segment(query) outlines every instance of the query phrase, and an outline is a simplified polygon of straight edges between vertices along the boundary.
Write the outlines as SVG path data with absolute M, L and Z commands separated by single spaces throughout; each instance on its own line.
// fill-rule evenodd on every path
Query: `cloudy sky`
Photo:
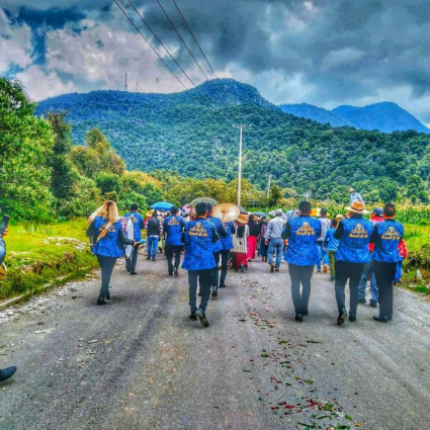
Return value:
M 343 104 L 364 105 L 380 101 L 393 101 L 407 109 L 425 123 L 430 124 L 430 0 L 176 0 L 184 15 L 219 77 L 230 77 L 256 86 L 266 98 L 275 103 L 309 103 L 328 108 Z M 112 0 L 0 0 L 0 72 L 17 77 L 23 82 L 31 99 L 38 100 L 68 92 L 84 92 L 97 89 L 124 89 L 124 74 L 128 74 L 129 89 L 145 92 L 178 92 L 183 88 L 164 66 Z M 166 18 L 156 0 L 131 0 L 195 84 L 202 83 L 206 79 L 194 63 Z M 172 0 L 160 0 L 167 12 L 208 76 L 213 76 L 188 32 Z M 131 7 L 128 0 L 117 0 L 143 33 L 150 40 L 189 89 L 192 85 L 178 68 L 174 65 Z

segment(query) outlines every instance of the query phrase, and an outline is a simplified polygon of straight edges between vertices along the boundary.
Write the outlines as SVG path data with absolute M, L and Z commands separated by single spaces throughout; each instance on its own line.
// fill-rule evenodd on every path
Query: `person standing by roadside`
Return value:
M 196 205 L 195 209 L 196 215 L 196 219 L 188 222 L 185 226 L 184 234 L 185 240 L 185 253 L 182 268 L 188 271 L 189 289 L 189 304 L 191 309 L 190 320 L 194 321 L 198 318 L 203 326 L 210 326 L 205 314 L 209 299 L 212 279 L 212 271 L 216 266 L 215 259 L 213 253 L 213 246 L 219 239 L 219 237 L 214 224 L 206 219 L 208 214 L 206 203 L 201 202 Z M 199 308 L 196 307 L 197 293 L 197 286 L 198 282 L 200 286 L 201 302 Z
M 158 244 L 162 230 L 162 224 L 158 216 L 158 211 L 154 210 L 152 217 L 148 219 L 146 227 L 147 233 L 147 247 L 148 253 L 147 260 L 157 261 L 156 259 L 158 248 Z
M 336 300 L 338 305 L 339 315 L 337 322 L 338 325 L 343 325 L 348 317 L 348 313 L 345 307 L 345 289 L 347 281 L 349 280 L 350 297 L 350 305 L 349 322 L 355 322 L 356 318 L 358 302 L 358 287 L 365 264 L 370 261 L 369 244 L 373 229 L 373 224 L 362 216 L 366 213 L 364 202 L 359 201 L 354 201 L 350 207 L 346 208 L 349 212 L 349 217 L 341 221 L 334 234 L 334 238 L 339 240 L 339 248 L 335 255 L 336 262 L 335 267 L 336 276 L 335 283 Z
M 251 215 L 248 223 L 249 231 L 249 235 L 247 239 L 248 245 L 247 261 L 249 262 L 255 259 L 256 253 L 257 239 L 260 233 L 258 224 L 255 218 L 257 218 L 255 216 Z
M 356 192 L 354 188 L 350 188 L 349 190 L 350 196 L 350 205 L 351 205 L 356 201 L 364 203 L 364 202 L 361 196 L 358 192 Z
M 114 266 L 118 258 L 124 256 L 124 245 L 131 245 L 136 246 L 139 244 L 133 239 L 128 239 L 123 229 L 118 214 L 117 206 L 115 202 L 108 200 L 103 205 L 98 211 L 87 231 L 87 237 L 93 237 L 93 244 L 94 242 L 93 252 L 97 257 L 101 271 L 101 288 L 97 301 L 97 305 L 107 305 L 106 300 L 110 300 L 109 284 Z
M 295 318 L 297 322 L 303 322 L 303 316 L 308 315 L 308 307 L 311 291 L 311 280 L 316 262 L 319 257 L 317 241 L 321 234 L 321 223 L 316 219 L 310 216 L 312 208 L 310 202 L 304 201 L 299 204 L 300 216 L 288 221 L 282 232 L 282 239 L 288 239 L 288 247 L 283 259 L 289 263 L 289 270 L 291 281 L 291 286 L 292 296 L 296 314 Z
M 404 226 L 395 220 L 396 212 L 395 204 L 387 203 L 384 208 L 384 221 L 375 225 L 371 240 L 375 244 L 374 255 L 374 268 L 377 282 L 379 289 L 379 316 L 374 316 L 373 319 L 379 322 L 386 323 L 392 320 L 393 316 L 393 284 L 398 263 L 402 258 L 399 253 L 399 245 L 404 235 Z
M 281 235 L 284 224 L 284 220 L 282 218 L 282 211 L 276 209 L 275 214 L 275 218 L 269 221 L 265 235 L 265 243 L 268 248 L 268 260 L 270 267 L 270 272 L 279 271 L 282 257 L 283 245 L 283 241 Z M 276 259 L 275 264 L 273 261 L 274 253 L 276 253 Z
M 130 206 L 130 212 L 123 216 L 131 219 L 134 225 L 134 238 L 133 238 L 135 242 L 140 242 L 142 239 L 141 231 L 144 229 L 144 220 L 142 216 L 138 211 L 138 205 L 135 203 Z M 138 254 L 139 245 L 136 245 L 133 249 L 131 256 L 126 261 L 126 268 L 130 275 L 137 275 L 136 271 L 136 267 Z
M 322 208 L 320 212 L 320 216 L 319 220 L 321 224 L 321 233 L 319 238 L 317 242 L 319 254 L 317 265 L 317 271 L 321 273 L 321 260 L 323 263 L 323 269 L 324 273 L 327 273 L 329 261 L 328 260 L 328 256 L 327 252 L 323 248 L 323 243 L 325 236 L 331 225 L 331 221 L 327 217 L 328 212 L 326 208 Z
M 177 277 L 179 273 L 178 270 L 180 263 L 181 253 L 183 249 L 182 235 L 185 223 L 182 217 L 178 215 L 179 210 L 176 206 L 172 206 L 170 210 L 170 215 L 164 219 L 164 233 L 166 236 L 165 245 L 168 268 L 168 275 L 171 276 L 175 275 Z M 176 258 L 173 264 L 173 256 Z
M 339 245 L 339 241 L 334 236 L 337 226 L 337 222 L 335 217 L 331 222 L 331 227 L 326 233 L 323 244 L 323 249 L 327 252 L 330 266 L 330 281 L 335 281 L 335 255 L 338 249 Z
M 374 244 L 370 243 L 369 246 L 370 257 L 370 261 L 365 264 L 363 273 L 360 280 L 359 289 L 359 303 L 366 304 L 366 291 L 368 278 L 370 277 L 370 285 L 371 299 L 369 305 L 374 308 L 378 307 L 377 306 L 378 300 L 378 288 L 374 270 L 373 258 Z M 383 221 L 383 208 L 375 208 L 372 212 L 370 219 L 373 225 Z

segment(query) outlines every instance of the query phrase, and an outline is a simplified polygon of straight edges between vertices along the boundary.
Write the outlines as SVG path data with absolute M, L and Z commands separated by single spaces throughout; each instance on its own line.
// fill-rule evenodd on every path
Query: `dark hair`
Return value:
M 298 208 L 301 214 L 310 214 L 310 213 L 312 209 L 311 203 L 307 201 L 303 201 L 299 203 L 299 207 Z
M 197 204 L 195 207 L 196 215 L 198 216 L 202 216 L 206 215 L 207 209 L 207 204 L 204 202 L 199 202 L 201 203 L 197 203 Z
M 170 209 L 170 212 L 173 214 L 177 214 L 179 211 L 178 207 L 174 206 L 173 205 Z
M 237 231 L 237 235 L 239 238 L 243 238 L 245 231 L 245 227 L 244 225 L 240 225 L 239 227 L 238 225 Z
M 321 216 L 326 216 L 328 212 L 327 209 L 323 208 L 322 208 L 320 212 Z
M 206 207 L 209 214 L 210 213 L 213 211 L 213 205 L 210 203 L 206 203 Z
M 152 215 L 154 217 L 158 217 L 158 213 L 157 210 L 154 210 L 154 211 Z
M 333 227 L 337 227 L 338 223 L 336 218 L 333 218 L 331 221 L 331 226 Z
M 132 211 L 135 211 L 139 209 L 138 205 L 137 203 L 133 203 L 130 207 L 131 212 Z
M 387 203 L 384 208 L 384 212 L 385 216 L 390 217 L 394 217 L 396 214 L 396 208 L 394 204 L 392 203 Z

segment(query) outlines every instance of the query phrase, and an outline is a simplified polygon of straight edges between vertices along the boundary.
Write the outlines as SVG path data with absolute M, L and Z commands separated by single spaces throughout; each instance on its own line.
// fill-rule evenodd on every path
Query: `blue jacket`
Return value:
M 373 257 L 375 261 L 389 263 L 396 263 L 402 260 L 402 258 L 399 254 L 398 247 L 399 243 L 404 235 L 404 226 L 400 223 L 392 219 L 389 219 L 375 225 L 372 237 L 372 243 L 375 243 Z
M 323 245 L 327 251 L 337 251 L 339 246 L 339 240 L 334 237 L 334 234 L 336 230 L 335 228 L 331 227 L 326 233 L 323 243 Z
M 284 260 L 291 264 L 302 266 L 308 266 L 317 264 L 319 256 L 317 241 L 321 233 L 321 224 L 319 220 L 308 216 L 302 216 L 289 220 L 283 230 L 282 237 L 285 239 L 289 238 L 288 247 L 284 255 Z
M 215 259 L 213 253 L 213 245 L 218 236 L 215 225 L 211 222 L 201 218 L 195 219 L 197 220 L 187 222 L 185 226 L 185 254 L 182 266 L 182 269 L 194 271 L 213 269 L 216 265 Z
M 214 217 L 210 216 L 206 219 L 211 222 L 216 226 L 217 232 L 220 237 L 225 237 L 227 236 L 227 232 L 225 227 L 221 220 L 221 219 Z M 219 240 L 214 244 L 213 249 L 213 253 L 218 252 L 222 250 L 223 246 L 221 240 Z
M 144 227 L 144 220 L 141 214 L 137 212 L 130 212 L 126 214 L 123 216 L 131 218 L 134 224 L 134 239 L 136 242 L 140 242 L 142 238 L 141 232 Z
M 229 250 L 233 249 L 232 233 L 236 231 L 235 230 L 234 222 L 229 222 L 224 224 L 224 226 L 227 232 L 227 236 L 223 237 L 221 237 L 222 250 Z
M 93 253 L 97 255 L 111 257 L 122 257 L 124 254 L 124 249 L 119 247 L 119 232 L 123 228 L 119 219 L 116 223 L 112 224 L 108 231 L 106 235 L 102 238 L 95 244 L 93 249 Z M 101 216 L 97 216 L 94 221 L 94 224 L 97 236 L 102 232 L 104 227 L 108 221 Z
M 183 245 L 182 238 L 182 234 L 184 227 L 184 221 L 182 217 L 175 215 L 169 215 L 164 221 L 164 231 L 167 236 L 165 243 L 166 245 L 179 246 Z
M 352 217 L 341 221 L 334 235 L 334 237 L 339 239 L 339 247 L 335 256 L 335 260 L 354 263 L 365 263 L 371 261 L 371 256 L 369 250 L 369 245 L 373 229 L 373 224 L 369 221 L 361 217 Z

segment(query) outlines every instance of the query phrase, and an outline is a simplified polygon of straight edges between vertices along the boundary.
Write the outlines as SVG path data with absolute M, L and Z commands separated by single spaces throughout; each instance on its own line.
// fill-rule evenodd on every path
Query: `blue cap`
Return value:
M 383 209 L 379 207 L 378 207 L 374 209 L 372 213 L 377 216 L 382 217 L 383 215 Z

